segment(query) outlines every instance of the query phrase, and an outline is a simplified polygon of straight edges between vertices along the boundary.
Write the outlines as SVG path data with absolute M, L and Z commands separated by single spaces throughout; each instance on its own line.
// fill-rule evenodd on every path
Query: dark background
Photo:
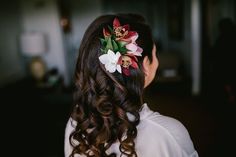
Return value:
M 78 50 L 84 31 L 92 20 L 100 15 L 109 13 L 126 12 L 139 13 L 145 17 L 153 30 L 153 36 L 157 46 L 157 54 L 160 63 L 155 80 L 146 90 L 145 100 L 153 110 L 180 120 L 187 128 L 200 157 L 233 156 L 234 148 L 235 132 L 233 128 L 235 121 L 235 63 L 234 59 L 235 47 L 235 36 L 236 2 L 232 0 L 144 0 L 123 0 L 117 1 L 111 0 L 13 0 L 11 1 L 2 1 L 0 7 L 0 80 L 2 135 L 2 149 L 9 156 L 24 156 L 57 157 L 63 156 L 64 129 L 70 113 L 72 103 L 73 75 Z M 46 64 L 46 74 L 40 84 L 33 78 L 29 70 L 29 63 L 34 56 L 25 56 L 19 44 L 21 35 L 26 32 L 39 32 L 44 34 L 46 38 L 46 50 L 39 56 Z M 195 34 L 193 23 L 199 26 L 198 34 Z M 199 15 L 199 19 L 192 15 L 194 7 L 198 11 L 193 14 Z M 196 54 L 201 57 L 196 58 Z

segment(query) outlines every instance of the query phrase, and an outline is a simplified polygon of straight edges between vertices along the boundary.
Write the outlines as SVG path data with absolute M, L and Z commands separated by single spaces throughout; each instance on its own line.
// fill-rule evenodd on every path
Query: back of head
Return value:
M 152 62 L 152 55 L 153 41 L 150 28 L 149 27 L 142 16 L 134 14 L 117 14 L 115 15 L 104 15 L 99 17 L 93 21 L 85 32 L 80 48 L 75 73 L 75 81 L 76 89 L 74 93 L 74 103 L 73 118 L 78 122 L 75 131 L 71 134 L 70 139 L 71 143 L 74 148 L 72 155 L 79 153 L 88 156 L 107 156 L 106 151 L 112 144 L 118 140 L 120 143 L 120 152 L 127 155 L 136 155 L 134 140 L 137 134 L 136 126 L 139 124 L 139 112 L 143 103 L 144 75 L 142 64 L 144 57 L 147 56 Z M 118 19 L 121 25 L 125 25 L 128 24 L 130 32 L 134 31 L 138 33 L 138 37 L 135 43 L 136 44 L 143 49 L 142 55 L 134 57 L 136 67 L 129 66 L 129 75 L 125 75 L 123 71 L 121 72 L 116 71 L 111 73 L 107 69 L 106 65 L 102 64 L 98 58 L 104 54 L 103 49 L 103 45 L 100 40 L 104 37 L 104 28 L 111 28 L 114 23 L 114 19 Z M 131 115 L 128 118 L 127 114 Z

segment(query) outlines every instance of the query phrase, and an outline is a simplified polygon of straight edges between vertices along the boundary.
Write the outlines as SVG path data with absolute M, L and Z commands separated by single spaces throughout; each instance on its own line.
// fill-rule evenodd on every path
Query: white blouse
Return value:
M 194 148 L 192 141 L 187 130 L 182 123 L 175 119 L 170 117 L 164 116 L 158 113 L 159 112 L 155 112 L 151 111 L 145 102 L 140 113 L 140 122 L 137 127 L 137 136 L 135 140 L 135 147 L 138 157 L 198 157 L 198 153 Z M 72 152 L 72 148 L 69 143 L 69 136 L 71 132 L 72 132 L 74 128 L 70 121 L 75 122 L 70 117 L 65 130 L 65 136 L 64 147 L 65 157 L 69 157 L 70 153 Z M 118 157 L 120 156 L 119 146 L 120 142 L 116 142 L 108 149 L 107 153 L 116 153 Z M 75 157 L 85 157 L 82 155 L 78 155 Z

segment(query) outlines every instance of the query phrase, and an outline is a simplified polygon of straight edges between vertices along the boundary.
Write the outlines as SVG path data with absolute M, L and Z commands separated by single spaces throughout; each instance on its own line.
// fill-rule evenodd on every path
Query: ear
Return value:
M 146 55 L 143 60 L 143 68 L 145 76 L 148 76 L 150 71 L 150 61 L 148 57 Z

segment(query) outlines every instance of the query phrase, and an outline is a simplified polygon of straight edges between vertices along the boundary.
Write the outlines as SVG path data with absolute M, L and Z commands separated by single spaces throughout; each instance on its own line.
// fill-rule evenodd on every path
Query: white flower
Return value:
M 118 63 L 117 65 L 119 59 L 121 55 L 120 52 L 117 52 L 116 54 L 111 50 L 109 49 L 107 53 L 108 54 L 104 54 L 99 57 L 100 62 L 103 64 L 105 64 L 105 66 L 106 70 L 110 72 L 110 73 L 114 73 L 117 70 L 120 74 L 121 72 L 121 67 Z

